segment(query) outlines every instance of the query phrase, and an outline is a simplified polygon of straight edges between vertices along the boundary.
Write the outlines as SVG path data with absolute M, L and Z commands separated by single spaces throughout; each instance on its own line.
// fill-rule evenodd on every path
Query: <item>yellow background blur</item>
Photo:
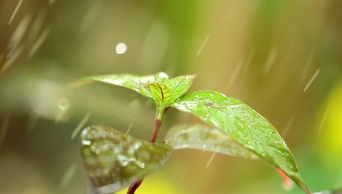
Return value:
M 81 1 L 51 0 L 0 0 L 0 194 L 13 194 L 86 193 L 87 182 L 79 151 L 79 136 L 73 137 L 73 131 L 89 125 L 107 125 L 124 132 L 129 128 L 132 136 L 148 140 L 153 125 L 154 107 L 148 100 L 131 91 L 100 84 L 90 84 L 67 94 L 64 87 L 68 83 L 86 75 L 127 73 L 143 75 L 163 71 L 172 77 L 183 74 L 198 74 L 190 91 L 206 89 L 215 90 L 243 101 L 267 118 L 278 130 L 295 156 L 304 179 L 312 191 L 342 187 L 342 2 L 338 0 L 303 0 L 299 1 L 269 0 L 242 1 L 234 0 L 175 0 L 171 1 L 141 0 L 85 0 Z M 217 154 L 206 169 L 211 153 L 193 150 L 180 150 L 175 152 L 169 162 L 161 169 L 145 179 L 137 194 L 194 194 L 297 193 L 303 192 L 297 187 L 290 191 L 283 190 L 281 179 L 273 169 L 262 164 Z M 168 128 L 177 123 L 190 122 L 200 122 L 195 118 L 171 109 L 157 139 L 161 141 Z M 127 51 L 121 55 L 116 52 L 116 46 L 120 43 L 127 45 Z

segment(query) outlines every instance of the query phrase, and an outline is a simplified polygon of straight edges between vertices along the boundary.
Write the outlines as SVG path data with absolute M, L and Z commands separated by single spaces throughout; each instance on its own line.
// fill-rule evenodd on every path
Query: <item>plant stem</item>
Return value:
M 150 142 L 153 142 L 153 144 L 156 140 L 160 127 L 162 123 L 162 121 L 158 119 L 155 119 L 155 122 L 153 131 L 150 138 Z
M 141 179 L 137 181 L 133 183 L 132 183 L 127 192 L 127 194 L 134 194 L 136 190 L 141 184 L 143 180 L 144 179 Z
M 158 106 L 156 112 L 154 126 L 152 133 L 150 137 L 150 142 L 155 142 L 160 128 L 163 121 L 166 113 L 169 108 L 169 107 L 166 108 L 162 106 Z M 135 192 L 141 184 L 143 180 L 144 179 L 141 179 L 137 181 L 133 183 L 132 183 L 127 192 L 127 194 L 134 194 Z
M 151 135 L 150 140 L 150 142 L 155 142 L 160 128 L 164 120 L 165 116 L 165 115 L 167 111 L 170 107 L 158 106 L 156 109 L 155 120 L 154 124 L 154 128 Z

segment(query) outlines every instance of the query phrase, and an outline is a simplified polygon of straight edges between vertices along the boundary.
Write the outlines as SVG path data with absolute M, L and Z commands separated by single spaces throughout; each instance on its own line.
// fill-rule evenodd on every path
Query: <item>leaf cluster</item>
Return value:
M 115 192 L 127 186 L 136 180 L 140 179 L 160 167 L 167 161 L 172 150 L 189 148 L 215 152 L 242 158 L 261 161 L 280 170 L 290 178 L 306 193 L 310 193 L 300 174 L 293 155 L 273 125 L 266 119 L 246 104 L 234 98 L 215 91 L 197 91 L 185 94 L 193 82 L 195 75 L 184 75 L 170 79 L 166 73 L 161 72 L 152 75 L 142 76 L 127 74 L 92 76 L 83 78 L 71 85 L 75 86 L 93 82 L 99 82 L 127 88 L 135 91 L 151 99 L 157 107 L 156 120 L 162 122 L 166 112 L 171 107 L 195 115 L 211 126 L 201 124 L 193 125 L 178 125 L 170 129 L 164 140 L 166 144 L 155 143 L 139 140 L 121 133 L 109 127 L 93 126 L 85 129 L 82 134 L 82 152 L 89 177 L 97 191 L 101 193 Z M 111 178 L 114 174 L 116 179 Z

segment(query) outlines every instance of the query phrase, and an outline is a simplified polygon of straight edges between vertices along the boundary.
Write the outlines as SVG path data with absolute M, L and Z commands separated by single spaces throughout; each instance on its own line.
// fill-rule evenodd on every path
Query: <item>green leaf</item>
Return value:
M 81 141 L 81 151 L 86 171 L 95 191 L 94 193 L 112 193 L 120 190 L 128 186 L 132 183 L 142 178 L 163 166 L 169 158 L 172 150 L 171 147 L 165 144 L 153 143 L 137 139 L 119 132 L 109 127 L 99 126 L 92 126 L 82 130 Z
M 168 75 L 165 73 L 162 72 L 158 73 L 144 76 L 140 76 L 129 74 L 120 74 L 104 75 L 90 76 L 82 78 L 76 82 L 72 83 L 72 86 L 77 86 L 93 82 L 101 82 L 117 86 L 121 86 L 126 88 L 131 89 L 153 100 L 154 100 L 153 94 L 152 94 L 147 86 L 148 84 L 155 83 L 161 83 L 166 80 L 169 79 Z
M 176 100 L 186 92 L 190 87 L 195 76 L 196 75 L 182 75 L 184 76 L 180 76 L 167 80 L 166 80 L 162 83 L 165 84 L 171 96 L 169 102 L 173 102 Z
M 222 131 L 215 128 L 210 128 L 207 126 L 198 124 L 196 125 L 178 125 L 170 129 L 167 134 L 165 138 L 165 143 L 169 145 L 174 149 L 188 149 L 186 148 L 195 149 L 209 151 L 234 156 L 240 157 L 253 160 L 260 160 L 260 157 L 244 147 L 238 143 L 232 138 L 228 135 Z
M 235 141 L 261 158 L 269 164 L 278 168 L 285 172 L 291 179 L 303 189 L 307 193 L 311 193 L 299 173 L 299 171 L 293 156 L 283 140 L 272 124 L 250 107 L 236 99 L 214 91 L 198 91 L 196 92 L 190 93 L 180 98 L 178 101 L 174 102 L 172 106 L 180 110 L 194 114 L 206 122 L 216 127 L 224 132 L 234 139 Z
M 149 85 L 151 91 L 154 97 L 154 101 L 156 105 L 160 107 L 161 106 L 165 104 L 169 104 L 172 97 L 169 91 L 168 90 L 167 86 L 163 84 L 154 83 Z
M 157 106 L 167 106 L 171 103 L 177 99 L 187 91 L 191 85 L 194 77 L 194 75 L 185 75 L 170 79 L 166 73 L 162 72 L 154 74 L 144 76 L 140 76 L 129 74 L 120 74 L 106 75 L 90 76 L 82 78 L 76 82 L 72 83 L 71 86 L 77 86 L 89 83 L 96 82 L 100 82 L 123 87 L 133 90 L 149 98 L 154 101 Z
M 329 190 L 319 191 L 311 194 L 342 194 L 342 189 L 338 189 L 340 190 Z

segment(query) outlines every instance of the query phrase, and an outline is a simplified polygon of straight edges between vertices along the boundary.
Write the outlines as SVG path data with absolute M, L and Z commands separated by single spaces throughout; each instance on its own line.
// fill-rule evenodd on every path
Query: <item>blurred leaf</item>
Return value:
M 321 191 L 313 193 L 311 194 L 342 194 L 342 190 L 333 190 L 335 191 L 331 190 L 323 190 L 325 191 Z
M 81 141 L 81 149 L 84 162 L 88 176 L 95 190 L 95 193 L 112 193 L 120 190 L 128 186 L 133 182 L 144 177 L 163 166 L 169 158 L 172 150 L 171 147 L 165 144 L 152 143 L 145 141 L 136 139 L 132 137 L 119 132 L 109 127 L 99 126 L 92 126 L 82 130 Z
M 231 97 L 227 97 L 223 94 L 213 91 L 197 91 L 184 96 L 177 101 L 173 103 L 174 107 L 180 110 L 191 113 L 199 117 L 206 122 L 214 126 L 223 131 L 234 139 L 238 143 L 263 159 L 269 164 L 282 170 L 307 193 L 311 193 L 299 173 L 299 171 L 293 156 L 283 140 L 271 123 L 247 105 L 236 99 Z
M 194 77 L 193 75 L 185 75 L 170 79 L 166 73 L 161 72 L 155 74 L 143 76 L 139 76 L 128 74 L 101 75 L 95 76 L 90 76 L 82 78 L 78 81 L 71 84 L 71 86 L 77 86 L 97 81 L 118 86 L 121 86 L 126 88 L 131 89 L 149 98 L 155 102 L 157 106 L 167 105 L 174 101 L 187 91 L 191 85 Z
M 165 138 L 165 143 L 173 147 L 173 149 L 184 149 L 188 148 L 209 151 L 234 156 L 255 160 L 260 160 L 260 157 L 244 147 L 238 143 L 232 138 L 228 135 L 222 131 L 215 128 L 210 128 L 207 126 L 198 124 L 196 125 L 178 125 L 170 129 L 168 133 Z
M 319 134 L 315 135 L 316 139 L 314 146 L 318 147 L 318 153 L 322 159 L 325 165 L 329 166 L 329 167 L 338 171 L 342 171 L 342 143 L 341 139 L 342 135 L 342 118 L 341 120 L 342 114 L 342 80 L 341 78 L 332 89 L 326 99 L 317 116 L 317 121 L 316 126 L 318 126 L 318 133 Z
M 283 180 L 283 188 L 286 190 L 292 190 L 293 186 L 294 188 L 294 183 L 291 178 L 288 177 L 285 172 L 284 172 L 278 168 L 276 168 L 277 173 L 280 175 Z

